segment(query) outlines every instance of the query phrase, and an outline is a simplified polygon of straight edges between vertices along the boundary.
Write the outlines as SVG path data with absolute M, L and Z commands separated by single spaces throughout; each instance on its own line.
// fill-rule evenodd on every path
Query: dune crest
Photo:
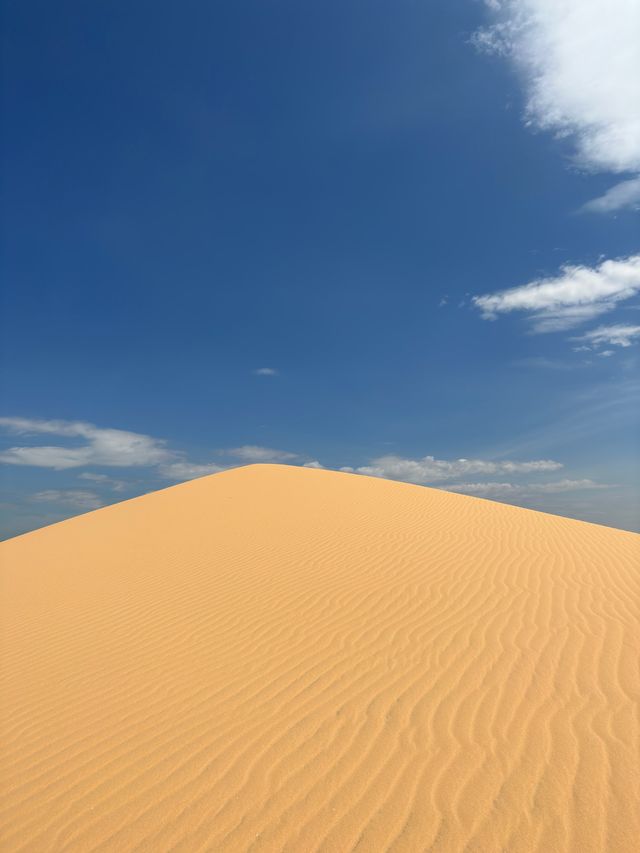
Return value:
M 640 537 L 634 534 L 437 490 L 321 470 L 262 464 L 228 471 L 115 505 L 11 540 L 0 547 L 3 592 L 2 687 L 3 793 L 0 815 L 3 850 L 46 851 L 405 851 L 616 851 L 636 851 L 640 830 L 638 690 Z

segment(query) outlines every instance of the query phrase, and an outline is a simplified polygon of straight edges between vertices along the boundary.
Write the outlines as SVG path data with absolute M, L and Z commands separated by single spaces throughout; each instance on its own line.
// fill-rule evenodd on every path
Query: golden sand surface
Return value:
M 111 506 L 8 541 L 2 547 L 2 851 L 371 851 L 622 852 L 640 850 L 638 615 L 639 535 L 442 491 L 349 474 L 260 464 L 224 472 Z

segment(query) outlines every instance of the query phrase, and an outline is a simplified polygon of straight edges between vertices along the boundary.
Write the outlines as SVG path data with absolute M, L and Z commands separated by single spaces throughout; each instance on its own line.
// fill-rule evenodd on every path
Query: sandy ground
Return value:
M 612 851 L 638 851 L 640 824 L 638 690 L 640 536 L 446 492 L 341 473 L 267 465 L 232 470 L 109 507 L 9 541 L 0 547 L 2 565 L 3 851 L 475 851 Z

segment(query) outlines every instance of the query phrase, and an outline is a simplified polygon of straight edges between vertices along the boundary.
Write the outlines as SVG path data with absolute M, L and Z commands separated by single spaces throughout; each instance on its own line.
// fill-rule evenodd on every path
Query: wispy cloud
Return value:
M 442 460 L 429 456 L 416 459 L 404 458 L 393 454 L 373 459 L 369 465 L 342 469 L 365 475 L 399 480 L 421 485 L 433 484 L 458 479 L 472 474 L 497 475 L 555 471 L 563 467 L 562 463 L 552 460 L 514 461 L 496 461 L 464 458 L 453 460 Z
M 623 210 L 640 210 L 640 177 L 636 177 L 631 179 L 620 182 L 609 189 L 603 195 L 593 199 L 584 204 L 581 209 L 585 212 L 598 213 L 608 213 Z
M 292 461 L 300 458 L 298 454 L 276 449 L 254 445 L 246 445 L 229 449 L 224 452 L 227 454 L 248 463 L 274 463 Z
M 179 451 L 172 450 L 162 441 L 146 435 L 119 430 L 105 429 L 81 421 L 37 420 L 18 418 L 1 418 L 0 426 L 11 433 L 28 436 L 55 435 L 71 440 L 81 439 L 83 443 L 77 447 L 51 446 L 34 446 L 14 447 L 0 453 L 0 462 L 63 470 L 88 465 L 131 467 L 144 466 L 155 476 L 174 483 L 220 472 L 236 465 L 259 463 L 286 463 L 312 468 L 323 468 L 323 464 L 309 455 L 257 445 L 245 445 L 218 451 L 218 456 L 234 459 L 230 465 L 216 461 L 194 462 Z M 587 479 L 566 479 L 543 482 L 548 474 L 563 469 L 563 463 L 549 458 L 528 459 L 480 458 L 462 458 L 440 459 L 430 455 L 414 458 L 390 454 L 373 458 L 368 464 L 355 467 L 344 466 L 340 470 L 371 476 L 445 488 L 455 491 L 517 502 L 549 495 L 598 489 L 606 487 Z M 40 491 L 25 500 L 54 508 L 58 516 L 98 508 L 111 501 L 105 491 L 120 492 L 131 486 L 126 479 L 117 479 L 105 473 L 88 470 L 77 474 L 78 479 L 94 484 L 99 493 L 93 490 L 56 488 Z M 640 327 L 604 327 L 591 334 L 590 347 L 606 343 L 626 346 L 626 340 L 640 332 Z M 536 478 L 542 482 L 519 482 L 525 479 Z M 499 482 L 496 478 L 508 478 L 507 482 Z
M 217 455 L 232 457 L 236 461 L 232 464 L 216 461 L 199 462 L 188 459 L 183 452 L 169 448 L 165 441 L 151 436 L 117 429 L 101 428 L 87 422 L 3 417 L 0 421 L 0 429 L 10 434 L 31 437 L 43 435 L 54 435 L 70 441 L 69 446 L 63 445 L 22 444 L 0 451 L 0 463 L 11 465 L 39 467 L 60 471 L 76 468 L 93 467 L 148 468 L 157 477 L 174 482 L 179 482 L 220 472 L 235 465 L 257 463 L 314 463 L 309 457 L 287 451 L 255 445 L 247 445 L 219 451 Z M 126 480 L 113 478 L 102 472 L 85 471 L 77 476 L 81 479 L 92 482 L 97 486 L 114 491 L 124 491 L 129 485 Z
M 183 461 L 179 461 L 160 466 L 160 475 L 167 479 L 178 482 L 189 480 L 208 475 L 218 473 L 226 469 L 227 466 L 223 466 L 216 463 L 194 463 Z
M 588 345 L 582 345 L 573 349 L 580 350 L 595 348 L 605 345 L 611 345 L 626 348 L 631 346 L 634 342 L 640 338 L 640 325 L 616 324 L 615 325 L 601 326 L 582 335 L 572 338 L 576 341 L 583 341 Z M 612 351 L 607 351 L 609 355 Z
M 84 511 L 98 509 L 104 505 L 102 499 L 94 492 L 86 490 L 76 490 L 72 489 L 62 490 L 55 490 L 43 490 L 32 495 L 32 500 L 36 502 L 60 505 L 74 509 Z
M 170 449 L 165 441 L 151 436 L 117 429 L 102 428 L 86 422 L 2 417 L 0 421 L 0 428 L 9 433 L 24 436 L 53 435 L 70 440 L 79 439 L 83 442 L 73 446 L 25 445 L 10 447 L 0 453 L 0 463 L 62 470 L 92 466 L 129 468 L 134 467 L 153 469 L 156 475 L 174 482 L 191 479 L 224 470 L 227 466 L 215 462 L 199 463 L 189 461 L 182 452 Z M 88 471 L 81 473 L 78 477 L 114 491 L 124 491 L 129 484 L 124 480 L 112 478 L 106 474 Z
M 562 267 L 560 274 L 552 277 L 537 279 L 524 285 L 484 295 L 473 297 L 473 303 L 481 312 L 484 319 L 494 319 L 500 314 L 523 311 L 529 319 L 535 332 L 551 332 L 569 329 L 614 309 L 618 303 L 630 298 L 640 292 L 640 254 L 616 260 L 605 260 L 595 267 L 567 265 Z
M 263 367 L 253 370 L 254 375 L 261 376 L 266 376 L 270 377 L 278 375 L 278 371 L 274 368 L 268 367 Z
M 447 490 L 475 496 L 500 499 L 501 498 L 516 500 L 541 495 L 557 494 L 570 492 L 599 490 L 613 488 L 608 484 L 599 484 L 590 479 L 582 479 L 576 480 L 565 479 L 557 481 L 553 481 L 545 483 L 534 483 L 516 484 L 509 482 L 498 482 L 492 481 L 469 483 L 468 482 L 448 485 Z
M 499 444 L 487 450 L 491 458 L 498 459 L 537 455 L 560 455 L 572 450 L 578 443 L 589 441 L 595 446 L 605 446 L 609 443 L 612 432 L 633 430 L 637 424 L 640 407 L 640 380 L 635 378 L 597 381 L 587 387 L 570 389 L 554 408 L 554 418 L 531 428 L 513 439 L 509 444 L 502 439 Z
M 47 435 L 84 440 L 79 446 L 37 445 L 23 445 L 11 447 L 0 453 L 0 462 L 7 464 L 34 466 L 60 470 L 93 465 L 112 467 L 148 466 L 162 463 L 172 458 L 174 454 L 166 448 L 166 442 L 150 436 L 122 430 L 101 428 L 89 423 L 77 421 L 43 420 L 12 417 L 2 417 L 0 421 L 0 427 L 10 433 L 23 436 Z
M 115 492 L 123 492 L 129 485 L 125 480 L 115 479 L 105 474 L 90 472 L 84 472 L 78 475 L 78 479 L 80 479 L 96 483 L 98 485 L 106 487 Z
M 559 137 L 573 139 L 576 162 L 587 170 L 617 173 L 640 173 L 640 52 L 637 45 L 640 28 L 640 4 L 629 0 L 486 0 L 494 22 L 473 35 L 472 41 L 481 50 L 498 54 L 511 60 L 524 83 L 527 100 L 525 122 L 532 128 L 554 132 Z M 592 211 L 607 212 L 625 207 L 637 200 L 636 184 L 625 181 L 586 207 Z
M 5 417 L 0 419 L 0 429 L 10 434 L 25 436 L 53 435 L 76 442 L 74 446 L 52 445 L 23 445 L 12 447 L 0 452 L 0 462 L 9 465 L 27 465 L 40 468 L 49 468 L 56 471 L 93 466 L 121 468 L 149 468 L 154 475 L 173 482 L 179 482 L 223 471 L 230 466 L 214 462 L 192 462 L 180 451 L 170 449 L 165 441 L 149 435 L 116 429 L 107 429 L 82 421 L 68 421 Z M 83 471 L 78 477 L 115 492 L 121 492 L 131 485 L 126 480 L 113 478 L 107 474 L 91 471 Z
M 578 363 L 557 359 L 553 359 L 543 356 L 531 356 L 515 360 L 511 363 L 514 367 L 521 368 L 541 369 L 555 371 L 571 371 L 585 366 L 585 363 Z M 589 350 L 589 347 L 573 348 L 577 351 L 579 349 Z
M 597 482 L 588 478 L 566 478 L 554 480 L 548 479 L 549 473 L 563 468 L 562 463 L 548 459 L 525 461 L 498 461 L 490 459 L 464 459 L 442 460 L 429 456 L 413 459 L 396 456 L 374 458 L 370 464 L 357 467 L 344 466 L 341 471 L 396 480 L 514 504 L 533 507 L 547 511 L 560 510 L 561 514 L 593 515 L 597 508 L 591 494 L 604 490 L 615 490 L 616 486 Z M 475 475 L 494 478 L 507 476 L 509 480 L 487 479 L 466 479 Z M 578 504 L 583 509 L 576 511 Z

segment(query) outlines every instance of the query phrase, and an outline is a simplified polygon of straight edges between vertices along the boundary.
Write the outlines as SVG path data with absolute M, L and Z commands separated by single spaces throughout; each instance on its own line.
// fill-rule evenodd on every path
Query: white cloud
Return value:
M 230 449 L 224 452 L 247 463 L 273 463 L 290 461 L 300 458 L 298 454 L 288 452 L 271 448 L 252 445 L 247 445 Z
M 261 376 L 273 376 L 278 375 L 278 371 L 274 368 L 266 367 L 262 367 L 253 371 L 254 375 Z
M 26 435 L 54 434 L 67 439 L 84 439 L 81 447 L 16 447 L 0 453 L 0 461 L 24 465 L 28 464 L 51 468 L 71 468 L 86 464 L 133 466 L 146 465 L 165 480 L 179 482 L 223 471 L 238 464 L 282 462 L 318 469 L 325 467 L 317 460 L 302 454 L 255 445 L 246 445 L 217 452 L 238 460 L 226 465 L 216 462 L 198 463 L 189 461 L 182 452 L 169 450 L 164 443 L 151 437 L 119 430 L 102 429 L 84 422 L 1 418 L 0 426 L 11 432 Z M 374 458 L 368 464 L 357 467 L 342 466 L 341 471 L 445 488 L 449 490 L 516 503 L 559 493 L 611 488 L 586 479 L 578 480 L 566 479 L 548 482 L 518 482 L 528 476 L 557 471 L 563 467 L 562 463 L 547 458 L 519 461 L 469 458 L 441 459 L 429 456 L 413 459 L 391 454 Z M 57 509 L 77 512 L 97 509 L 105 504 L 97 492 L 81 489 L 50 489 L 38 492 L 29 499 L 31 503 L 49 504 Z M 640 327 L 604 327 L 590 334 L 591 348 L 605 342 L 626 346 L 627 339 L 640 333 Z M 127 488 L 128 483 L 101 472 L 85 471 L 76 475 L 78 479 L 118 492 Z M 498 482 L 484 477 L 514 477 L 515 482 Z
M 473 41 L 479 48 L 507 56 L 512 60 L 524 81 L 527 97 L 526 122 L 533 127 L 573 139 L 577 161 L 585 168 L 616 173 L 640 171 L 640 51 L 637 46 L 640 29 L 640 4 L 633 0 L 492 0 L 487 5 L 493 10 L 495 24 L 474 34 Z
M 92 491 L 71 489 L 69 490 L 47 490 L 41 491 L 33 495 L 31 499 L 37 502 L 57 504 L 80 510 L 92 510 L 97 509 L 103 506 L 103 502 L 99 496 Z
M 103 486 L 107 487 L 116 492 L 121 492 L 125 490 L 128 484 L 125 481 L 112 478 L 105 474 L 90 472 L 84 472 L 78 475 L 78 479 L 94 482 Z
M 218 465 L 217 463 L 192 463 L 184 461 L 178 461 L 161 466 L 160 471 L 161 475 L 167 479 L 177 481 L 175 482 L 189 480 L 220 472 L 227 469 L 225 466 Z
M 471 37 L 471 42 L 480 52 L 502 56 L 509 56 L 511 48 L 510 37 L 510 29 L 508 25 L 504 23 L 496 23 L 490 26 L 482 27 L 473 33 Z
M 562 480 L 539 484 L 529 484 L 529 488 L 533 491 L 539 493 L 546 493 L 548 494 L 582 490 L 596 490 L 613 488 L 611 484 L 603 484 L 597 483 L 590 479 L 570 480 L 572 479 L 564 479 Z
M 516 311 L 526 312 L 530 319 L 536 332 L 548 332 L 568 329 L 614 309 L 617 303 L 632 297 L 640 292 L 640 254 L 616 260 L 605 260 L 595 267 L 565 265 L 557 276 L 535 280 L 527 284 L 494 293 L 473 297 L 473 302 L 485 319 L 494 319 L 500 314 Z
M 11 433 L 25 436 L 46 434 L 67 438 L 83 439 L 84 443 L 78 446 L 14 446 L 0 453 L 0 461 L 6 464 L 36 466 L 59 470 L 90 465 L 124 467 L 157 465 L 170 459 L 175 455 L 167 449 L 164 441 L 146 435 L 115 429 L 103 429 L 89 423 L 80 422 L 2 417 L 0 421 L 0 427 Z
M 419 459 L 410 459 L 392 455 L 375 458 L 370 464 L 356 468 L 355 473 L 403 481 L 423 485 L 453 480 L 471 474 L 493 475 L 552 471 L 563 467 L 561 463 L 551 460 L 538 460 L 521 462 L 503 461 L 493 461 L 474 459 L 440 460 L 428 455 Z M 343 472 L 354 469 L 342 468 Z
M 519 499 L 547 494 L 557 494 L 569 492 L 612 488 L 607 484 L 599 484 L 589 479 L 574 480 L 568 479 L 537 484 L 533 483 L 521 484 L 515 484 L 507 482 L 484 482 L 452 484 L 447 486 L 447 490 L 481 497 L 496 498 Z
M 517 462 L 474 459 L 440 460 L 427 456 L 420 459 L 409 459 L 396 456 L 387 456 L 372 460 L 371 464 L 354 468 L 344 466 L 341 471 L 398 480 L 419 485 L 429 485 L 450 491 L 509 502 L 530 501 L 547 496 L 612 488 L 609 484 L 599 484 L 590 479 L 565 479 L 543 482 L 456 481 L 473 474 L 496 476 L 510 475 L 514 477 L 560 470 L 564 466 L 560 463 L 552 460 L 538 460 Z
M 87 422 L 3 417 L 0 421 L 0 428 L 9 433 L 27 436 L 52 435 L 71 440 L 69 445 L 24 445 L 11 447 L 0 452 L 0 463 L 47 468 L 58 470 L 91 466 L 131 467 L 135 466 L 153 468 L 161 477 L 176 482 L 192 479 L 225 470 L 230 466 L 215 462 L 197 463 L 189 461 L 182 452 L 169 449 L 164 441 L 150 436 L 121 430 L 100 428 Z M 308 458 L 287 451 L 252 445 L 246 445 L 221 452 L 245 463 L 301 461 Z M 78 475 L 82 479 L 122 492 L 127 486 L 126 481 L 113 479 L 106 474 L 88 471 Z M 320 464 L 308 460 L 309 467 L 316 467 Z
M 631 346 L 640 336 L 640 325 L 616 324 L 617 325 L 601 326 L 573 339 L 577 341 L 584 341 L 590 346 L 585 346 L 575 347 L 576 350 L 581 350 L 608 344 L 625 348 Z
M 68 439 L 82 439 L 84 443 L 74 446 L 53 446 L 33 445 L 15 446 L 0 452 L 0 463 L 40 467 L 60 470 L 89 466 L 122 467 L 142 467 L 155 468 L 163 478 L 178 482 L 225 470 L 225 466 L 213 462 L 202 464 L 189 462 L 181 452 L 170 450 L 164 441 L 150 436 L 121 430 L 100 428 L 85 422 L 0 417 L 0 427 L 9 433 L 28 436 L 48 434 Z M 96 483 L 118 492 L 126 490 L 128 484 L 123 480 L 113 478 L 105 474 L 88 471 L 77 475 L 81 479 Z
M 640 177 L 636 177 L 631 179 L 623 181 L 615 185 L 608 190 L 601 196 L 593 199 L 584 204 L 581 209 L 586 212 L 603 213 L 607 213 L 625 209 L 636 210 L 640 210 Z

